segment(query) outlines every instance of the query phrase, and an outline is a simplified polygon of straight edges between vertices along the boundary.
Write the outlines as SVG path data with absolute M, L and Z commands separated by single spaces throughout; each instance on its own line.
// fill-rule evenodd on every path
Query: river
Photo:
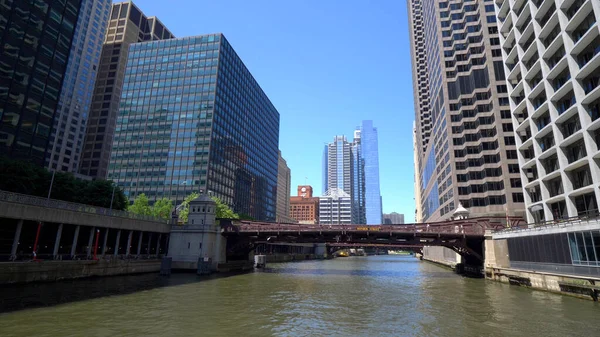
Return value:
M 199 278 L 192 274 L 175 274 L 168 278 L 152 274 L 59 282 L 55 283 L 0 287 L 0 336 L 301 336 L 600 336 L 600 305 L 590 301 L 483 280 L 460 277 L 447 270 L 408 256 L 341 257 L 335 260 L 272 264 L 263 271 L 225 277 Z

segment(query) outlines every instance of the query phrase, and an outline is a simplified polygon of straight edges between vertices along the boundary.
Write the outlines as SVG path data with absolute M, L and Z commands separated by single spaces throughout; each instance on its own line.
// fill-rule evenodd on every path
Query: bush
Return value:
M 0 190 L 47 198 L 53 174 L 46 169 L 25 161 L 15 160 L 4 157 L 0 157 Z M 60 200 L 91 205 L 101 207 L 109 208 L 113 191 L 114 182 L 106 180 L 94 180 L 90 181 L 79 179 L 69 173 L 56 172 L 55 175 L 50 198 Z M 129 203 L 121 188 L 117 187 L 114 191 L 113 209 L 120 210 L 125 210 Z

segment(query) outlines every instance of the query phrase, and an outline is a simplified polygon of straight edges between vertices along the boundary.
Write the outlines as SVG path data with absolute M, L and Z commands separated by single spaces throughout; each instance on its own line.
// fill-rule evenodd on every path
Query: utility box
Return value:
M 197 274 L 200 275 L 207 275 L 211 273 L 212 261 L 212 259 L 207 257 L 200 257 L 198 260 L 198 265 Z

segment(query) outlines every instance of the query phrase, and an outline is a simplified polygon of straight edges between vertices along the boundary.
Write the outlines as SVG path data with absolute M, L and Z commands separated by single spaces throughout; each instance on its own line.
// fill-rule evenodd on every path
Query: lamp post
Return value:
M 50 185 L 48 193 L 47 200 L 49 200 L 51 195 L 53 184 L 53 183 L 55 176 L 55 172 L 57 171 L 52 171 L 52 176 Z
M 113 182 L 113 187 L 111 199 L 110 206 L 110 210 L 112 211 L 114 197 L 116 185 Z

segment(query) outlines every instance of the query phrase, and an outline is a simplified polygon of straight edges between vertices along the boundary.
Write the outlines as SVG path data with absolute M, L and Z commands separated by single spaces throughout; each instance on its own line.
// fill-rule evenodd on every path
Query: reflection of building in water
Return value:
M 279 114 L 222 34 L 216 34 L 133 44 L 130 49 L 109 174 L 124 190 L 131 201 L 144 192 L 152 201 L 166 196 L 179 204 L 189 193 L 206 190 L 233 208 L 235 212 L 261 220 L 275 220 L 275 215 L 278 157 Z

